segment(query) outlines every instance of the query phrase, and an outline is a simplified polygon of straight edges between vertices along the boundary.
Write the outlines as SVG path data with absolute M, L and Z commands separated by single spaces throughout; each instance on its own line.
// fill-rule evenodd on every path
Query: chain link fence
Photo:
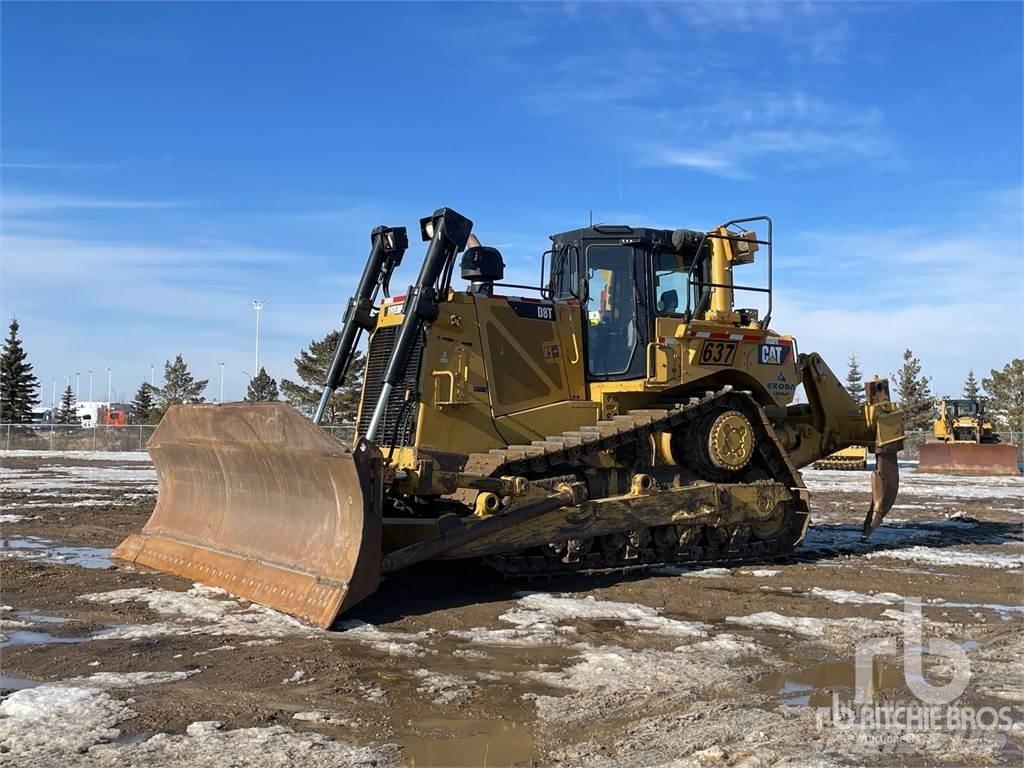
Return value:
M 93 451 L 109 452 L 118 451 L 143 451 L 156 427 L 151 425 L 110 426 L 104 425 L 88 428 L 76 425 L 18 424 L 0 424 L 0 446 L 6 450 Z M 933 437 L 929 431 L 907 431 L 907 439 L 900 459 L 912 461 L 917 460 L 919 446 Z M 343 442 L 349 442 L 354 438 L 355 424 L 323 426 L 324 431 Z M 1004 431 L 997 434 L 1002 442 L 1019 446 L 1019 461 L 1024 462 L 1024 433 L 1017 431 Z
M 84 427 L 77 425 L 51 424 L 0 424 L 0 446 L 5 450 L 121 452 L 144 451 L 156 427 L 153 425 L 129 425 L 125 426 L 101 425 L 94 427 Z M 343 442 L 351 442 L 355 431 L 354 424 L 323 426 L 324 431 Z

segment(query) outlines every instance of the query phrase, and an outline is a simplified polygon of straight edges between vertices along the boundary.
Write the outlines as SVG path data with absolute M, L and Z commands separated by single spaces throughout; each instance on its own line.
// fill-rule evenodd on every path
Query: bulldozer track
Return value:
M 865 460 L 854 459 L 850 460 L 824 459 L 813 463 L 813 468 L 817 470 L 863 471 L 867 469 L 867 464 Z
M 707 415 L 726 410 L 736 410 L 748 417 L 755 433 L 754 457 L 733 483 L 768 479 L 781 483 L 791 490 L 792 501 L 776 531 L 763 539 L 724 527 L 709 527 L 699 520 L 611 534 L 626 537 L 625 545 L 614 550 L 598 546 L 596 553 L 590 549 L 608 536 L 573 542 L 553 542 L 549 549 L 487 556 L 484 563 L 509 576 L 526 576 L 633 571 L 664 565 L 697 565 L 730 564 L 770 560 L 790 554 L 803 535 L 809 514 L 804 483 L 776 436 L 773 428 L 751 394 L 726 388 L 662 408 L 637 410 L 525 445 L 515 445 L 471 456 L 468 466 L 489 467 L 491 477 L 517 475 L 539 483 L 581 474 L 597 464 L 597 454 L 642 449 L 658 433 L 688 430 Z M 706 468 L 691 459 L 682 465 L 699 479 L 723 482 L 723 476 L 709 477 Z M 651 467 L 637 465 L 630 467 L 640 473 Z M 673 527 L 678 537 L 666 530 Z

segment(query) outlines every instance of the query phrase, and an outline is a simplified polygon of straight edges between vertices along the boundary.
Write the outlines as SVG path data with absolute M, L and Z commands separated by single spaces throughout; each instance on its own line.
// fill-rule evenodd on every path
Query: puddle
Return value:
M 0 556 L 9 557 L 22 557 L 50 563 L 70 564 L 93 569 L 103 569 L 111 567 L 110 554 L 113 549 L 107 548 L 63 546 L 56 542 L 39 537 L 28 536 L 4 538 L 0 547 Z
M 125 746 L 145 741 L 153 735 L 154 735 L 154 731 L 141 731 L 127 735 L 124 735 L 114 740 L 114 744 L 121 746 Z
M 536 748 L 531 730 L 527 724 L 512 721 L 489 720 L 424 719 L 412 721 L 411 725 L 418 731 L 417 735 L 408 735 L 398 739 L 404 750 L 401 765 L 418 768 L 445 766 L 447 768 L 480 767 L 497 768 L 529 763 L 536 758 Z M 433 732 L 437 735 L 424 735 Z
M 794 706 L 829 707 L 832 703 L 832 692 L 839 692 L 843 699 L 853 698 L 855 686 L 855 665 L 849 661 L 816 664 L 804 669 L 770 674 L 758 681 L 756 685 L 761 690 L 779 697 L 785 705 Z M 903 670 L 900 665 L 888 663 L 885 659 L 875 658 L 872 684 L 875 695 L 888 691 L 903 692 L 910 696 Z
M 66 623 L 72 620 L 67 618 L 51 616 L 40 614 L 36 611 L 32 610 L 26 611 L 19 611 L 15 613 L 18 618 L 31 623 Z
M 946 608 L 955 608 L 967 610 L 988 610 L 996 612 L 1002 621 L 1012 621 L 1014 618 L 1013 614 L 1017 614 L 1024 613 L 1024 605 L 1009 605 L 985 603 L 952 602 L 942 601 L 941 602 L 929 603 L 926 607 L 941 609 Z
M 41 686 L 41 682 L 37 681 L 0 674 L 0 691 L 8 692 Z
M 87 638 L 79 637 L 56 637 L 44 632 L 31 631 L 27 630 L 18 630 L 10 633 L 5 641 L 0 642 L 0 648 L 7 648 L 16 646 L 31 645 L 77 643 L 82 642 Z

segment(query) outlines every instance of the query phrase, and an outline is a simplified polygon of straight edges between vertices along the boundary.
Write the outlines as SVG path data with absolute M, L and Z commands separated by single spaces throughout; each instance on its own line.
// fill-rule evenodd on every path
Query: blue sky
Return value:
M 95 369 L 99 396 L 111 366 L 115 391 L 129 397 L 150 368 L 181 352 L 217 398 L 218 362 L 225 361 L 227 399 L 240 397 L 254 361 L 253 298 L 270 300 L 263 314 L 262 361 L 274 377 L 293 376 L 292 357 L 336 324 L 367 253 L 369 229 L 380 223 L 408 226 L 443 204 L 474 218 L 480 239 L 503 248 L 511 279 L 534 281 L 548 234 L 595 221 L 703 229 L 737 216 L 767 213 L 776 221 L 775 328 L 796 335 L 802 351 L 819 350 L 841 375 L 852 350 L 869 373 L 891 374 L 905 345 L 919 355 L 938 392 L 958 392 L 969 367 L 981 373 L 1024 354 L 1019 313 L 1024 300 L 1024 215 L 1022 211 L 1022 7 L 1019 3 L 398 4 L 5 3 L 2 9 L 0 176 L 2 183 L 2 316 L 17 314 L 47 402 L 51 379 Z M 423 250 L 415 243 L 395 287 L 410 280 Z

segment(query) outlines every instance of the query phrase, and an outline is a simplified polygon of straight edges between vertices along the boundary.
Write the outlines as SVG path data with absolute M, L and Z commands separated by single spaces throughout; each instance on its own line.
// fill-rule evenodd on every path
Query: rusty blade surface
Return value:
M 238 404 L 171 406 L 148 445 L 158 474 L 159 492 L 155 510 L 143 530 L 126 538 L 113 552 L 113 559 L 171 573 L 225 590 L 327 628 L 339 614 L 376 590 L 379 583 L 381 559 L 381 463 L 379 451 L 364 441 L 352 449 L 329 436 L 285 403 Z
M 871 478 L 872 500 L 864 522 L 862 533 L 862 539 L 867 539 L 878 526 L 892 507 L 898 494 L 899 478 L 898 455 L 896 451 L 888 451 L 876 454 L 876 468 L 873 472 Z
M 919 462 L 917 471 L 921 473 L 937 473 L 972 476 L 1003 475 L 1015 476 L 1020 474 L 1019 463 L 1019 450 L 1016 446 L 1004 443 L 937 443 L 924 443 L 919 449 Z

